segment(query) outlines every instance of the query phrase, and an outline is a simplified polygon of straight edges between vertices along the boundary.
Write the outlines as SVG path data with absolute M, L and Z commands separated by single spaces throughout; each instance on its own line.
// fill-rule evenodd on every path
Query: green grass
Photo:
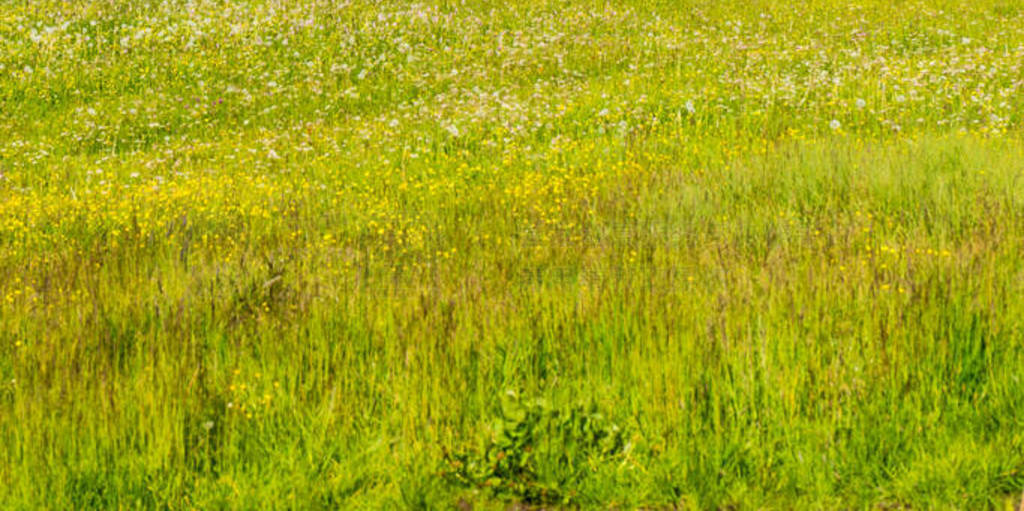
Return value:
M 456 2 L 281 5 L 273 2 L 0 2 L 0 507 L 7 509 L 436 509 L 529 506 L 600 508 L 1013 509 L 1024 485 L 1024 147 L 1020 98 L 1024 13 L 1012 2 L 749 2 Z

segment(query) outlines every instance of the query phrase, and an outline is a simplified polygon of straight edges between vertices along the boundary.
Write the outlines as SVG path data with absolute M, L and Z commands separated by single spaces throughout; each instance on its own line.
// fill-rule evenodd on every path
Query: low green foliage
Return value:
M 491 437 L 475 452 L 454 454 L 446 457 L 451 470 L 447 475 L 458 483 L 488 488 L 494 496 L 535 504 L 561 503 L 568 504 L 577 502 L 578 493 L 573 489 L 597 466 L 622 461 L 632 448 L 625 432 L 596 411 L 594 407 L 574 406 L 561 409 L 553 406 L 544 398 L 524 399 L 514 391 L 509 391 L 500 397 L 500 417 L 495 419 L 491 427 Z

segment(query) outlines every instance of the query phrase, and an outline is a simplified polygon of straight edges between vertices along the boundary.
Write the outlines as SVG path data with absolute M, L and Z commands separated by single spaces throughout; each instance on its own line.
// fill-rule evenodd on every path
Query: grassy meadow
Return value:
M 0 509 L 1016 509 L 1024 485 L 1024 5 L 1015 0 L 749 0 L 295 1 L 0 0 Z

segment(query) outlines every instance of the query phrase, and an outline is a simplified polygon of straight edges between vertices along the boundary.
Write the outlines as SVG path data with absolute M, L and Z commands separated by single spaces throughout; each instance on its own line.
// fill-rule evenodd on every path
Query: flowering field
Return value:
M 1024 7 L 1018 0 L 818 1 L 590 0 L 272 1 L 0 0 L 0 509 L 470 509 L 609 508 L 1014 509 L 1024 488 Z

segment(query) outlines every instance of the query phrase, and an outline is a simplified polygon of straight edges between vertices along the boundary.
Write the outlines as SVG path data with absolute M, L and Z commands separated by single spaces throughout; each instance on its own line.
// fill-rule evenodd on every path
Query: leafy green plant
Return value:
M 516 499 L 529 503 L 574 503 L 581 497 L 574 488 L 598 466 L 615 461 L 626 456 L 632 448 L 623 429 L 604 417 L 593 404 L 558 407 L 543 398 L 526 399 L 511 389 L 500 397 L 500 416 L 491 423 L 489 438 L 476 450 L 446 455 L 450 470 L 444 475 L 460 484 L 489 489 L 496 497 Z

